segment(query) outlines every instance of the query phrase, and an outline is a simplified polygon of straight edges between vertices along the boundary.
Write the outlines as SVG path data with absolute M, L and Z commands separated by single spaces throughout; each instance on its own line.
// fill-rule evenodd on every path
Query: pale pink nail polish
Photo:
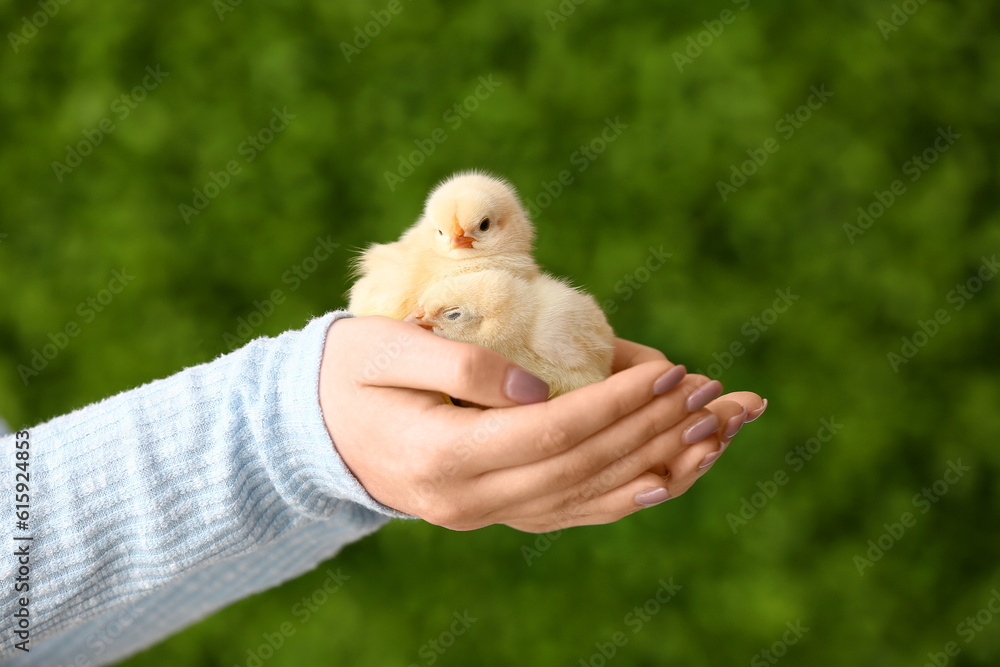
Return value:
M 723 385 L 718 380 L 713 380 L 697 389 L 689 395 L 686 404 L 687 411 L 693 412 L 702 408 L 723 393 Z
M 747 409 L 746 406 L 740 414 L 734 416 L 727 421 L 725 430 L 723 436 L 724 439 L 731 439 L 738 433 L 744 424 L 747 414 Z
M 533 375 L 517 367 L 511 367 L 507 374 L 504 385 L 504 394 L 509 398 L 517 403 L 526 404 L 541 402 L 548 398 L 549 388 L 545 382 Z
M 687 445 L 692 445 L 703 440 L 713 434 L 719 427 L 719 421 L 717 416 L 713 412 L 707 417 L 703 418 L 685 430 L 682 436 L 683 443 Z
M 653 506 L 669 500 L 671 496 L 668 490 L 664 488 L 653 488 L 642 491 L 636 494 L 635 499 L 635 503 L 648 507 Z
M 684 365 L 678 365 L 673 368 L 662 375 L 654 382 L 653 391 L 654 395 L 661 395 L 673 388 L 683 380 L 687 373 Z
M 718 451 L 708 454 L 702 461 L 698 467 L 699 469 L 703 469 L 707 467 L 716 461 L 720 457 L 724 450 L 724 448 L 720 448 Z
M 768 401 L 765 397 L 760 407 L 748 414 L 745 420 L 745 423 L 749 423 L 754 421 L 762 415 L 766 409 L 768 405 Z

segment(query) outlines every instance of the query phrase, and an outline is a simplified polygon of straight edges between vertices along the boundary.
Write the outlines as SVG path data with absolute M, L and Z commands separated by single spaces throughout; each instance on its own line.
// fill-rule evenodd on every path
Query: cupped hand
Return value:
M 465 530 L 501 523 L 530 532 L 544 532 L 576 525 L 607 523 L 685 492 L 710 466 L 712 456 L 729 441 L 732 425 L 762 411 L 763 401 L 754 393 L 742 392 L 720 397 L 722 385 L 670 363 L 657 350 L 618 339 L 612 377 L 545 402 L 548 387 L 504 357 L 482 347 L 445 340 L 413 325 L 377 316 L 337 320 L 328 331 L 320 372 L 320 401 L 328 432 L 345 463 L 374 499 L 397 510 L 452 529 Z M 458 408 L 445 401 L 444 394 L 491 408 Z

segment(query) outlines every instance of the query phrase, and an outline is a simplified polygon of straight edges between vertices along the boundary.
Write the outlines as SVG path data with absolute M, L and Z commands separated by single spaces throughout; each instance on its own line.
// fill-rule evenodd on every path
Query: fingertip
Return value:
M 721 446 L 717 451 L 707 454 L 698 466 L 698 470 L 701 471 L 710 466 L 721 456 L 725 448 Z
M 542 402 L 548 399 L 550 389 L 548 384 L 539 378 L 516 366 L 511 366 L 506 374 L 503 386 L 503 393 L 509 399 L 522 405 Z
M 742 406 L 742 409 L 740 413 L 729 418 L 726 423 L 725 429 L 722 435 L 723 440 L 731 440 L 740 430 L 745 423 L 748 413 L 746 406 Z
M 768 400 L 765 398 L 760 406 L 752 412 L 748 413 L 745 420 L 745 423 L 749 423 L 754 421 L 762 415 L 767 408 L 768 404 Z
M 687 376 L 687 371 L 685 365 L 677 365 L 662 375 L 654 382 L 653 389 L 654 395 L 658 396 L 665 393 L 679 384 Z
M 686 403 L 686 407 L 688 411 L 693 412 L 705 407 L 709 403 L 723 394 L 723 385 L 717 380 L 711 380 L 691 393 L 688 397 Z
M 667 360 L 666 356 L 658 350 L 635 342 L 620 338 L 615 338 L 615 342 L 612 369 L 616 373 L 642 363 L 653 361 L 663 361 Z
M 653 487 L 636 493 L 634 498 L 637 505 L 644 507 L 651 507 L 663 503 L 671 498 L 669 491 L 663 487 Z

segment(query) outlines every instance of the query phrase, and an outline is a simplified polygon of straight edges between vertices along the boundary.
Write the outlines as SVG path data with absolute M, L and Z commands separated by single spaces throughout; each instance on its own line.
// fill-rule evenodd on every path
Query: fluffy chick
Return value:
M 573 287 L 564 281 L 542 273 L 528 279 L 505 270 L 493 269 L 453 276 L 434 283 L 420 296 L 417 309 L 407 319 L 447 339 L 482 345 L 499 353 L 547 382 L 551 398 L 610 376 L 615 336 L 604 314 L 592 296 Z
M 447 276 L 493 268 L 501 268 L 524 277 L 536 276 L 539 270 L 532 256 L 534 229 L 513 187 L 502 179 L 482 172 L 470 171 L 456 174 L 438 185 L 428 196 L 422 216 L 394 243 L 372 245 L 356 259 L 354 270 L 358 278 L 350 290 L 348 309 L 356 315 L 381 315 L 401 320 L 414 310 L 418 296 L 431 284 Z

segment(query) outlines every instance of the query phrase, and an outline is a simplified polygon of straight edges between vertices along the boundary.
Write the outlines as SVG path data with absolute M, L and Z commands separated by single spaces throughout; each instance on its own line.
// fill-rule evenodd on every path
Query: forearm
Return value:
M 30 593 L 16 592 L 9 586 L 3 591 L 4 609 L 13 610 L 20 596 L 30 598 L 31 650 L 42 640 L 127 605 L 137 605 L 197 576 L 199 571 L 225 561 L 253 564 L 255 554 L 280 559 L 281 550 L 303 549 L 296 539 L 316 540 L 317 532 L 342 534 L 345 540 L 321 540 L 333 547 L 373 530 L 397 513 L 376 503 L 345 467 L 331 443 L 320 408 L 317 389 L 321 356 L 328 326 L 341 312 L 314 319 L 306 328 L 271 339 L 259 339 L 226 356 L 116 396 L 29 429 L 31 512 L 27 530 L 14 530 L 15 536 L 30 536 Z M 229 590 L 216 591 L 191 607 L 195 618 L 245 593 L 237 580 Z M 13 617 L 6 612 L 0 624 L 4 641 L 0 656 L 15 655 Z M 260 589 L 301 573 L 302 569 L 244 583 L 243 588 Z M 15 528 L 12 503 L 0 504 L 0 519 L 8 530 Z M 4 452 L 14 452 L 13 437 L 0 440 Z M 10 582 L 16 561 L 2 559 Z

